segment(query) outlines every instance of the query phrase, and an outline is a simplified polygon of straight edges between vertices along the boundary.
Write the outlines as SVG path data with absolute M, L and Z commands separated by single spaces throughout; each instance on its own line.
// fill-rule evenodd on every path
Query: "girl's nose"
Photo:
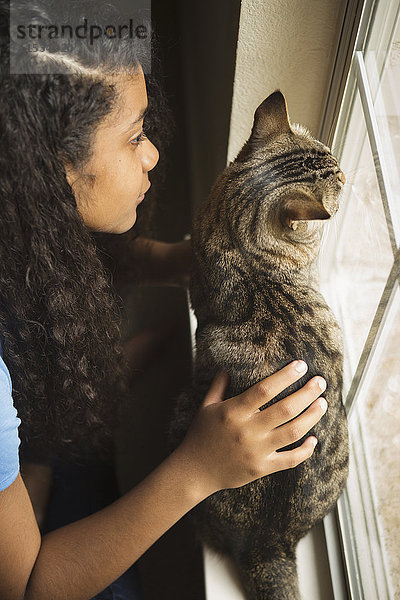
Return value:
M 159 152 L 155 145 L 147 138 L 144 142 L 144 146 L 142 146 L 142 158 L 143 168 L 145 171 L 149 171 L 154 168 L 157 163 L 159 159 Z

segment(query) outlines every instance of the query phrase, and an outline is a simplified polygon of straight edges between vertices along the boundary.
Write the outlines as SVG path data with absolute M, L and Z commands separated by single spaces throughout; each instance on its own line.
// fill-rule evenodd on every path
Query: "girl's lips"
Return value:
M 142 196 L 146 194 L 150 188 L 151 187 L 151 183 L 150 182 L 147 188 L 141 195 Z
M 145 195 L 150 188 L 151 186 L 151 185 L 150 183 L 148 187 L 145 191 L 145 192 L 138 197 L 138 201 L 140 202 L 144 199 Z

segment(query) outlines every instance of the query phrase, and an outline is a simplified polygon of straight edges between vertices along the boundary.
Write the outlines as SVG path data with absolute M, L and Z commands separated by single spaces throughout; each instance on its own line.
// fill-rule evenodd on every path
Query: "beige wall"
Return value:
M 279 88 L 286 97 L 291 122 L 299 122 L 308 127 L 313 135 L 318 136 L 333 67 L 346 1 L 339 0 L 242 0 L 236 61 L 230 135 L 228 149 L 228 161 L 233 160 L 250 133 L 255 109 L 269 94 Z

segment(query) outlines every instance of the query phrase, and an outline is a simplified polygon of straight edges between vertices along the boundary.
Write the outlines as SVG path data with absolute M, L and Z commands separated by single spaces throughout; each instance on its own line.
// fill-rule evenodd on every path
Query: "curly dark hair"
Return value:
M 3 61 L 0 76 L 0 202 L 0 333 L 4 360 L 11 374 L 14 402 L 22 422 L 20 428 L 21 450 L 33 448 L 38 456 L 50 456 L 56 453 L 78 457 L 88 444 L 100 455 L 105 448 L 116 423 L 117 405 L 127 397 L 126 367 L 120 343 L 121 300 L 113 288 L 111 275 L 102 258 L 113 238 L 133 239 L 143 228 L 145 221 L 143 210 L 139 210 L 136 225 L 123 236 L 94 234 L 88 230 L 78 212 L 74 194 L 66 179 L 65 164 L 80 169 L 90 157 L 93 137 L 100 122 L 116 106 L 116 89 L 107 76 L 125 71 L 134 75 L 144 59 L 139 46 L 126 35 L 113 44 L 107 37 L 92 44 L 53 40 L 46 56 L 32 55 L 28 60 L 35 61 L 34 72 L 10 73 L 9 65 Z M 156 61 L 156 36 L 147 23 L 151 33 L 152 75 L 145 73 L 149 99 L 149 110 L 145 130 L 162 153 L 172 135 L 173 121 L 163 90 L 153 74 Z M 86 14 L 89 9 L 98 8 L 99 3 L 79 0 L 62 3 L 22 1 L 12 3 L 43 23 L 55 21 L 50 9 L 56 4 L 63 5 L 63 22 Z M 48 73 L 48 60 L 66 61 L 74 67 L 71 73 Z M 11 58 L 13 51 L 8 28 L 1 29 L 1 56 Z M 2 17 L 6 16 L 10 6 L 1 1 Z M 154 198 L 156 188 L 153 176 L 151 193 Z M 145 212 L 152 214 L 147 199 Z M 118 8 L 105 2 L 110 11 Z

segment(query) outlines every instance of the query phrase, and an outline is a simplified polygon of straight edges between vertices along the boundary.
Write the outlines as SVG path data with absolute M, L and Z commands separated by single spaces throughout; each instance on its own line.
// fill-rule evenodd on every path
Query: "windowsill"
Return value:
M 297 562 L 301 596 L 303 600 L 309 599 L 318 600 L 334 600 L 323 527 L 322 523 L 318 523 L 300 542 L 297 549 Z M 203 548 L 206 596 L 206 600 L 245 600 L 239 584 L 234 565 L 230 559 L 216 554 L 206 547 Z

